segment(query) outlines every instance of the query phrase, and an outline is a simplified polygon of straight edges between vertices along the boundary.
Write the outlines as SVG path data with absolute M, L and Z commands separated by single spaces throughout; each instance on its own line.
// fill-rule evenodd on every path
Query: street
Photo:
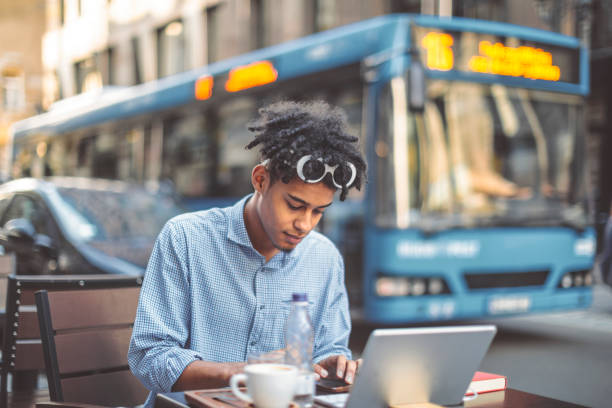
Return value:
M 505 374 L 509 377 L 509 385 L 514 388 L 592 407 L 602 408 L 612 406 L 612 290 L 606 286 L 596 286 L 595 291 L 595 302 L 589 310 L 537 315 L 518 318 L 500 319 L 493 322 L 498 325 L 499 331 L 489 352 L 483 361 L 482 369 Z
M 595 408 L 609 408 L 612 404 L 612 290 L 609 286 L 597 285 L 594 291 L 594 304 L 589 310 L 573 311 L 465 322 L 460 324 L 476 324 L 489 323 L 497 325 L 499 331 L 481 365 L 481 370 L 502 374 L 508 376 L 508 385 L 512 388 Z M 356 323 L 351 340 L 351 347 L 358 356 L 361 352 L 372 326 Z

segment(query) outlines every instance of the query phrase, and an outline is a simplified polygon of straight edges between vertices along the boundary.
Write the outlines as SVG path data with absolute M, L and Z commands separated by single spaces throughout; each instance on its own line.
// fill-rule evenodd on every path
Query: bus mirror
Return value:
M 417 58 L 413 58 L 412 63 L 408 71 L 408 88 L 409 110 L 415 112 L 421 112 L 424 110 L 426 95 L 426 89 L 425 72 L 422 63 Z

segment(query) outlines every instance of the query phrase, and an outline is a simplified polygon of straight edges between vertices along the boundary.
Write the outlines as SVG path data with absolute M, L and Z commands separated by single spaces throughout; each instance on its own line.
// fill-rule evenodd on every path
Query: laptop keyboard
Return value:
M 349 393 L 337 393 L 339 394 L 318 395 L 314 398 L 315 402 L 321 406 L 329 408 L 345 408 Z

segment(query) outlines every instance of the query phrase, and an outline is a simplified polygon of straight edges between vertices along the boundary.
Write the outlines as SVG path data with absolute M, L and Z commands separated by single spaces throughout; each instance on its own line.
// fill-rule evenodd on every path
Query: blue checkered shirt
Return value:
M 158 237 L 146 270 L 128 356 L 131 370 L 151 392 L 145 406 L 153 406 L 156 392 L 168 392 L 188 364 L 196 360 L 219 362 L 243 362 L 251 351 L 267 351 L 284 348 L 284 326 L 290 309 L 292 292 L 307 292 L 315 338 L 313 360 L 317 362 L 333 355 L 341 354 L 351 358 L 348 342 L 351 327 L 344 278 L 343 260 L 337 249 L 326 237 L 313 230 L 292 252 L 280 252 L 267 262 L 252 246 L 244 223 L 243 212 L 248 196 L 231 207 L 184 214 L 174 218 L 167 223 Z

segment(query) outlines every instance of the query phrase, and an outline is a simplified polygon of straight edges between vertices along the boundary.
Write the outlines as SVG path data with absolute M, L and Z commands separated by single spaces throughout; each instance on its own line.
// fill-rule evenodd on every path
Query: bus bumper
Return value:
M 366 305 L 364 319 L 370 323 L 393 324 L 453 320 L 507 316 L 538 312 L 544 312 L 586 308 L 591 305 L 593 298 L 593 292 L 591 287 L 562 289 L 554 294 L 535 291 L 504 293 L 491 293 L 480 295 L 472 293 L 468 296 L 433 296 L 371 299 L 370 303 Z

